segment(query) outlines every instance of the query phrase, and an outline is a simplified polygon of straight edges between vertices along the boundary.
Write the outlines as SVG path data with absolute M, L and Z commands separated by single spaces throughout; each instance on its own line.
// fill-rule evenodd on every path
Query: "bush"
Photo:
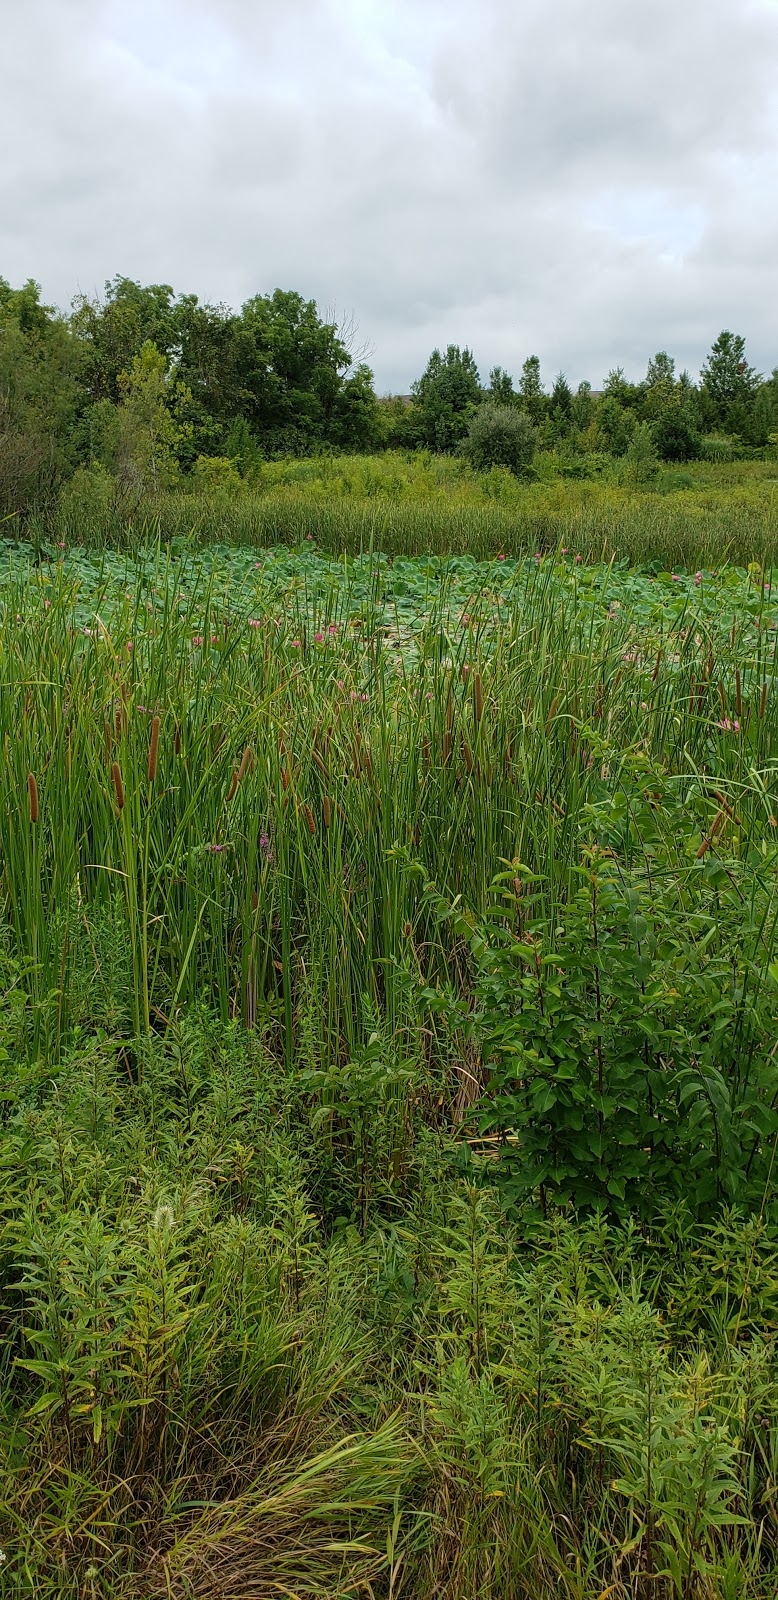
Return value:
M 700 450 L 703 459 L 710 462 L 725 463 L 731 463 L 735 458 L 735 448 L 733 440 L 723 435 L 710 434 L 702 438 Z
M 658 454 L 663 460 L 671 462 L 684 462 L 699 458 L 701 441 L 699 433 L 687 412 L 681 407 L 672 406 L 665 409 L 660 415 L 654 426 L 654 441 Z
M 197 489 L 204 492 L 216 490 L 236 490 L 241 488 L 243 481 L 234 460 L 226 457 L 199 455 L 193 467 L 192 476 Z
M 624 465 L 623 480 L 628 487 L 640 489 L 651 486 L 657 477 L 658 467 L 658 458 L 651 425 L 644 422 L 636 423 L 627 451 Z
M 59 499 L 59 508 L 63 525 L 67 527 L 75 537 L 84 537 L 88 534 L 99 534 L 111 519 L 117 507 L 118 487 L 115 477 L 99 462 L 93 462 L 90 466 L 79 467 L 70 481 L 62 490 Z
M 517 407 L 485 403 L 478 410 L 473 418 L 462 450 L 475 468 L 481 470 L 497 467 L 506 467 L 516 475 L 525 472 L 532 462 L 537 442 L 537 435 L 526 413 Z

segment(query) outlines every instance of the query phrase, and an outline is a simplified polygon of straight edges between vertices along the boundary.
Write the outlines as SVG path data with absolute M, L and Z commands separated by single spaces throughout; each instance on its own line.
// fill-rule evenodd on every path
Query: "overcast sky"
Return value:
M 48 298 L 65 308 L 76 291 L 95 292 L 116 272 L 237 306 L 251 294 L 289 286 L 357 323 L 381 391 L 407 391 L 435 344 L 470 344 L 484 377 L 496 362 L 517 374 L 527 353 L 538 353 L 548 383 L 559 368 L 598 387 L 613 364 L 639 378 L 652 351 L 665 347 L 696 374 L 713 338 L 724 325 L 746 335 L 750 359 L 763 371 L 778 364 L 778 0 L 7 0 L 0 0 L 0 273 L 15 284 L 36 277 Z

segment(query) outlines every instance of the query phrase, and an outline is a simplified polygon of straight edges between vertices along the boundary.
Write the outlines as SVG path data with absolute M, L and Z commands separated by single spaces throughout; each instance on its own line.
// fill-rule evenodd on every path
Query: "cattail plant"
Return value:
M 31 823 L 36 824 L 39 819 L 39 804 L 38 789 L 36 779 L 33 773 L 29 772 L 27 778 L 27 782 L 29 809 L 29 816 Z
M 479 726 L 483 715 L 484 704 L 482 681 L 480 672 L 476 672 L 474 676 L 474 707 L 476 724 Z
M 149 784 L 153 784 L 157 775 L 160 726 L 160 715 L 155 715 L 152 720 L 147 767 L 147 779 Z
M 111 773 L 115 794 L 117 807 L 120 812 L 123 810 L 125 803 L 125 795 L 121 772 L 118 763 L 114 761 L 111 767 Z

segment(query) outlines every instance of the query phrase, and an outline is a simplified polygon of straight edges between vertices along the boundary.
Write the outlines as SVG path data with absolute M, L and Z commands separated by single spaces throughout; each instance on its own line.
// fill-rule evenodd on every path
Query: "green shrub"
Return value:
M 700 453 L 703 459 L 707 461 L 721 463 L 731 463 L 735 458 L 735 445 L 733 440 L 726 436 L 714 434 L 707 434 L 700 441 Z
M 531 465 L 537 442 L 537 435 L 526 412 L 517 407 L 487 403 L 479 407 L 472 420 L 461 450 L 476 469 L 481 471 L 496 467 L 507 467 L 514 475 L 522 475 Z
M 194 486 L 198 492 L 207 493 L 217 491 L 237 491 L 241 489 L 243 481 L 236 460 L 225 457 L 199 455 L 194 464 L 192 475 Z

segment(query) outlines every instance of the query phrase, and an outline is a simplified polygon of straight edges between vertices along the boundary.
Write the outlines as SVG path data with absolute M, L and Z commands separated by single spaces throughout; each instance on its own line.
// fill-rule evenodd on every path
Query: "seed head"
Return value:
M 123 809 L 125 802 L 125 796 L 122 778 L 118 763 L 114 761 L 111 768 L 111 774 L 116 796 L 116 800 L 119 811 Z

